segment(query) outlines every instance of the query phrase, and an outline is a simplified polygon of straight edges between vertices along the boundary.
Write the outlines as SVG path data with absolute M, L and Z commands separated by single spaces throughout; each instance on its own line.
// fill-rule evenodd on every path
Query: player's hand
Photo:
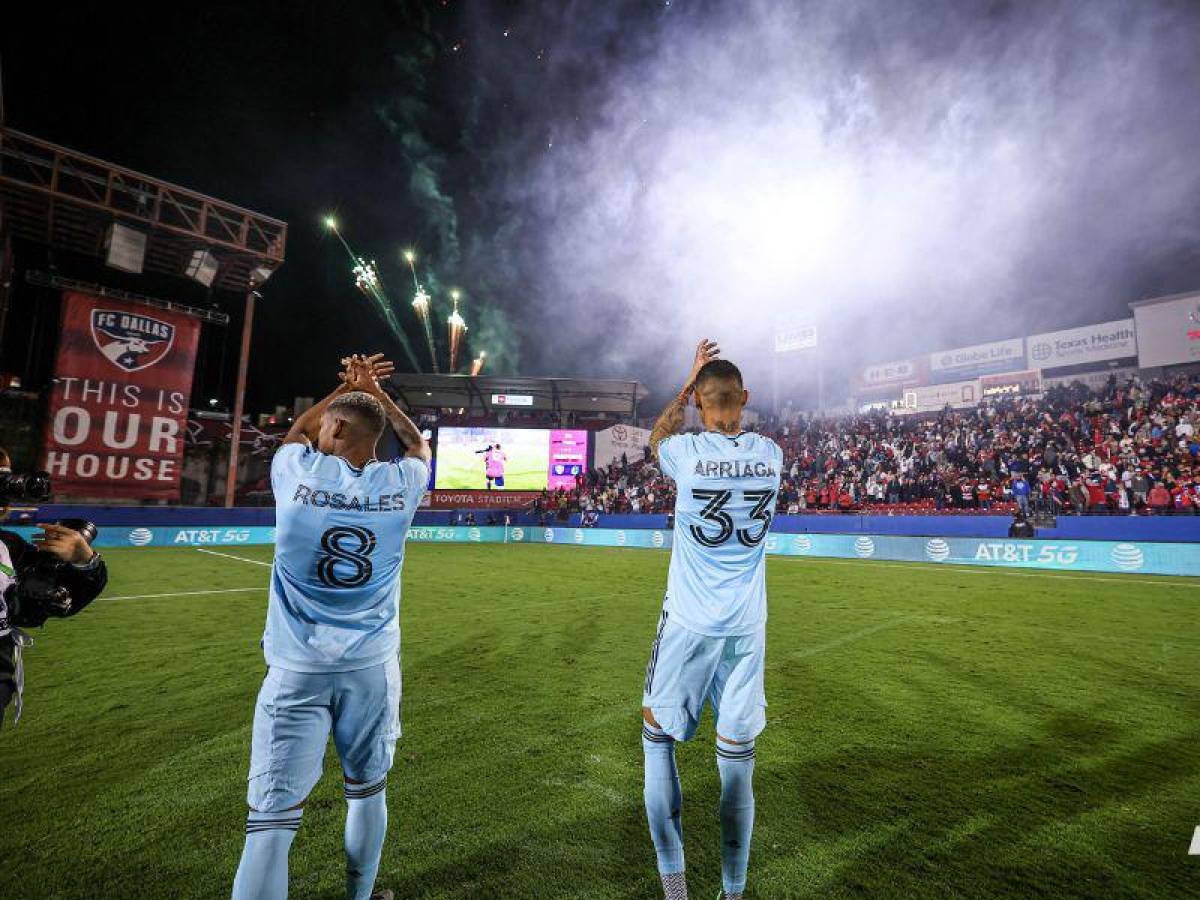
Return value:
M 344 370 L 338 373 L 338 377 L 345 389 L 349 391 L 367 391 L 370 374 L 365 368 L 362 362 L 362 357 L 357 353 L 342 359 Z
M 31 542 L 40 549 L 48 552 L 65 562 L 81 565 L 88 563 L 95 554 L 93 550 L 81 533 L 71 528 L 52 523 L 43 523 L 35 526 L 43 530 L 43 534 L 34 537 Z
M 394 373 L 395 367 L 392 362 L 384 358 L 385 354 L 381 352 L 372 355 L 363 359 L 364 364 L 369 366 L 372 375 L 377 381 L 381 381 Z
M 692 368 L 684 386 L 684 394 L 690 394 L 694 387 L 695 381 L 701 369 L 709 362 L 719 357 L 720 349 L 716 342 L 708 339 L 703 339 L 698 344 Z
M 382 394 L 380 380 L 389 377 L 394 371 L 394 364 L 384 358 L 384 353 L 377 353 L 370 356 L 355 354 L 342 360 L 345 370 L 338 376 L 348 389 L 361 391 L 374 395 Z

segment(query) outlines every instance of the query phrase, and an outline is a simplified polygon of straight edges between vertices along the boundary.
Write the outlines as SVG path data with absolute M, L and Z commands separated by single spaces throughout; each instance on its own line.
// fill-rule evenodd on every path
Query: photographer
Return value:
M 50 617 L 68 617 L 77 614 L 101 593 L 107 581 L 106 565 L 89 544 L 96 534 L 95 526 L 83 520 L 66 520 L 56 523 L 38 524 L 43 533 L 29 542 L 16 533 L 0 528 L 0 726 L 8 704 L 14 700 L 14 721 L 20 718 L 23 686 L 22 649 L 32 641 L 21 629 L 40 626 Z M 7 517 L 9 503 L 14 500 L 45 500 L 49 493 L 49 480 L 45 475 L 21 476 L 12 474 L 8 454 L 0 448 L 0 522 Z
M 1026 514 L 1022 509 L 1018 508 L 1014 513 L 1012 522 L 1009 527 L 1007 536 L 1011 538 L 1028 539 L 1036 538 L 1036 530 L 1033 525 L 1028 519 Z

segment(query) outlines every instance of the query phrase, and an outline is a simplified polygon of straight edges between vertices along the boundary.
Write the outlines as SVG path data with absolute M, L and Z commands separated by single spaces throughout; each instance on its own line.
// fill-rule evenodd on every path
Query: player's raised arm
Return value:
M 352 390 L 366 390 L 352 381 L 352 361 L 362 359 L 356 355 L 342 360 L 344 371 L 337 373 L 341 383 L 336 389 L 296 418 L 281 444 L 301 443 L 307 446 L 315 443 L 319 433 L 322 416 L 332 402 L 338 397 Z M 382 359 L 382 354 L 377 354 L 363 361 L 375 381 L 390 374 L 394 369 L 392 364 Z
M 666 438 L 679 432 L 683 425 L 684 411 L 694 387 L 697 376 L 705 364 L 719 356 L 720 348 L 714 341 L 704 339 L 698 344 L 692 368 L 682 388 L 678 394 L 664 410 L 654 425 L 649 440 L 650 448 L 657 459 L 659 446 Z
M 383 359 L 381 352 L 368 357 L 354 356 L 348 362 L 346 381 L 354 390 L 361 390 L 376 398 L 382 405 L 389 423 L 406 449 L 405 456 L 419 458 L 428 466 L 432 459 L 432 449 L 414 422 L 401 410 L 381 387 L 380 379 L 390 374 L 394 368 L 391 363 Z
M 350 390 L 344 381 L 335 390 L 312 406 L 297 417 L 283 440 L 281 444 L 303 444 L 309 447 L 316 442 L 319 433 L 322 416 L 331 403 L 338 397 Z

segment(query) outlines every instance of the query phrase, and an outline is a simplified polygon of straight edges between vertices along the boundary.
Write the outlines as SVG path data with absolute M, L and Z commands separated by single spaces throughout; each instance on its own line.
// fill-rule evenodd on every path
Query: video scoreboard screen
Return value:
M 435 488 L 443 490 L 510 490 L 537 490 L 575 487 L 576 477 L 584 471 L 587 464 L 587 430 L 561 429 L 528 429 L 443 427 L 438 430 L 436 451 Z

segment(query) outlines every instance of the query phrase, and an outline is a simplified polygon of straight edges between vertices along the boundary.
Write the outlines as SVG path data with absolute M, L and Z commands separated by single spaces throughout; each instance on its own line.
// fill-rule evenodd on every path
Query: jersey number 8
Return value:
M 356 588 L 365 585 L 372 576 L 373 568 L 370 556 L 376 545 L 376 535 L 368 529 L 354 526 L 339 526 L 328 529 L 321 537 L 321 545 L 325 553 L 318 558 L 316 569 L 317 576 L 321 583 L 331 588 Z M 334 567 L 340 562 L 354 568 L 348 575 L 340 575 Z

